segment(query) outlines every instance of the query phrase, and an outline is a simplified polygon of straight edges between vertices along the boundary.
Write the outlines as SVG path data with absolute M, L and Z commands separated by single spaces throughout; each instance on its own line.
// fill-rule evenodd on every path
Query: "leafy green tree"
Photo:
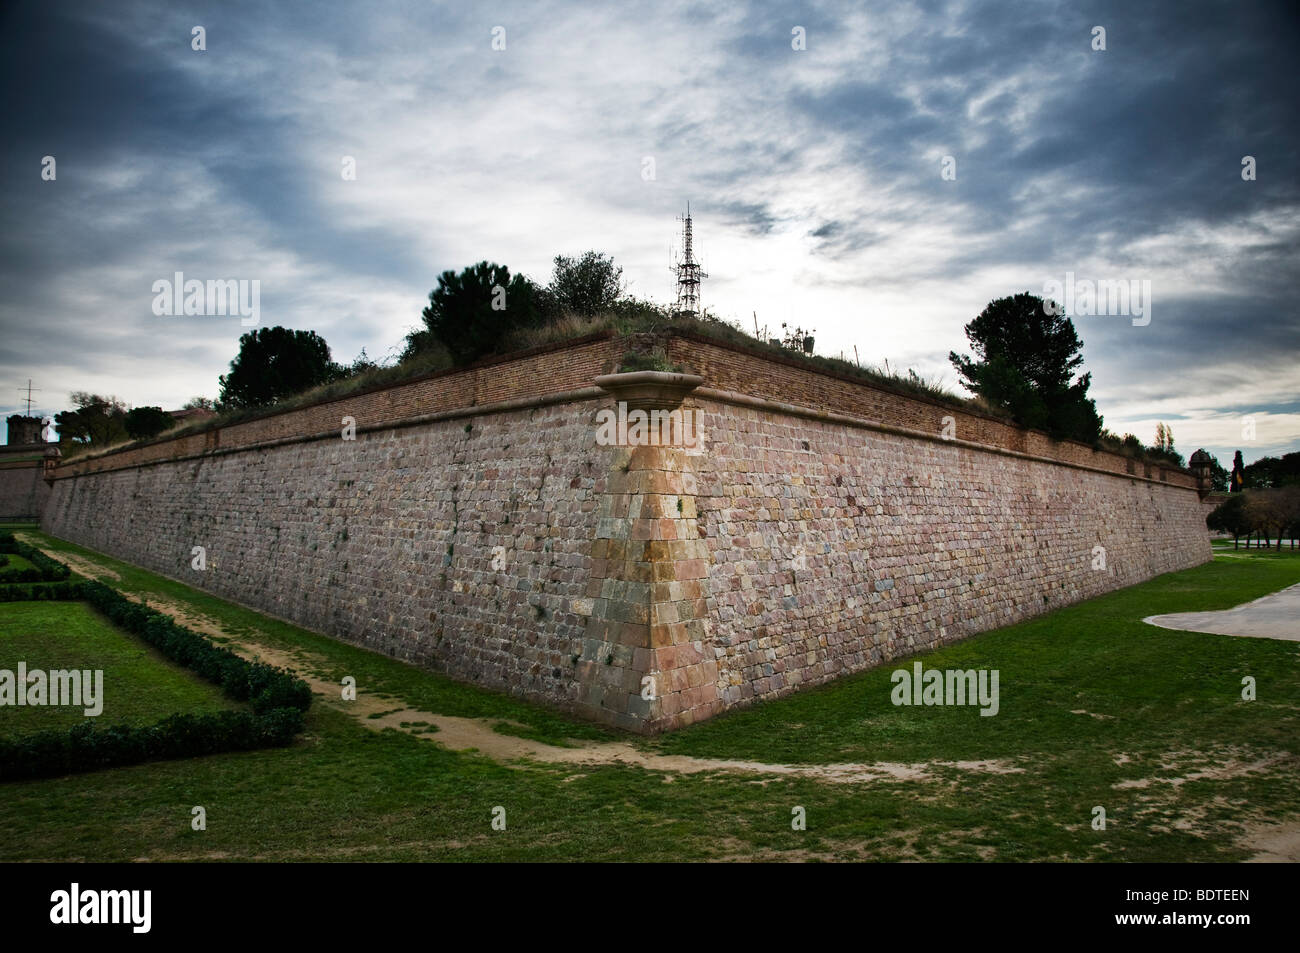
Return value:
M 951 352 L 949 358 L 966 388 L 1012 416 L 1020 425 L 1041 429 L 1056 437 L 1094 443 L 1102 430 L 1102 420 L 1087 393 L 1091 378 L 1087 372 L 1075 379 L 1074 374 L 1084 361 L 1080 353 L 1082 346 L 1071 321 L 1037 296 L 1024 293 L 992 301 L 964 330 L 977 359 Z
M 1212 479 L 1212 490 L 1216 492 L 1227 492 L 1229 485 L 1229 472 L 1218 460 L 1214 455 L 1210 454 L 1210 460 Z
M 577 259 L 560 255 L 555 256 L 552 280 L 548 289 L 560 309 L 584 316 L 591 316 L 611 311 L 623 297 L 622 268 L 615 266 L 612 257 L 589 250 Z
M 1282 532 L 1291 521 L 1284 505 L 1284 491 L 1280 488 L 1265 488 L 1263 489 L 1251 489 L 1240 495 L 1244 500 L 1243 510 L 1253 529 L 1261 532 L 1266 548 L 1270 539 L 1276 534 L 1280 552 Z
M 128 436 L 125 424 L 127 404 L 113 396 L 105 397 L 85 392 L 74 392 L 69 396 L 76 409 L 57 413 L 54 417 L 61 442 L 66 442 L 75 447 L 100 447 L 125 440 Z
M 1257 460 L 1243 469 L 1244 486 L 1250 488 L 1273 488 L 1296 484 L 1300 484 L 1300 452 L 1292 452 L 1279 457 L 1265 456 Z
M 1206 524 L 1209 529 L 1219 532 L 1231 533 L 1234 538 L 1234 548 L 1237 548 L 1239 537 L 1249 533 L 1254 525 L 1246 511 L 1246 499 L 1244 494 L 1236 493 L 1218 506 L 1206 517 Z
M 215 402 L 213 399 L 201 396 L 195 396 L 186 401 L 182 406 L 183 410 L 198 409 L 212 411 L 216 411 Z
M 1291 540 L 1291 549 L 1295 549 L 1297 537 L 1300 537 L 1300 483 L 1289 483 L 1277 489 L 1279 496 L 1279 506 L 1282 512 L 1283 524 L 1279 537 L 1278 549 L 1281 550 L 1281 539 L 1283 535 Z
M 436 343 L 442 343 L 457 365 L 467 364 L 495 351 L 511 330 L 540 327 L 554 311 L 554 304 L 548 293 L 523 275 L 511 275 L 507 267 L 483 261 L 456 273 L 450 270 L 442 273 L 422 315 L 425 327 L 409 333 L 403 360 L 421 355 Z
M 176 421 L 170 414 L 156 406 L 134 408 L 126 413 L 124 424 L 128 436 L 133 439 L 146 439 L 157 435 L 175 425 Z
M 231 363 L 229 373 L 220 377 L 220 405 L 230 408 L 246 408 L 264 406 L 332 380 L 337 376 L 337 367 L 332 363 L 328 344 L 313 331 L 292 330 L 277 326 L 248 332 L 241 337 L 239 353 Z

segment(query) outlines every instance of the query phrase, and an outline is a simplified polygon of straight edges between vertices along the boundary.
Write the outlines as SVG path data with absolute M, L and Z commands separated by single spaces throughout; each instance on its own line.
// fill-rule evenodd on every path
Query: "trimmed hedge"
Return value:
M 45 583 L 23 585 L 15 584 L 0 586 L 0 602 L 35 601 L 47 600 L 56 601 L 74 601 L 82 598 L 82 583 L 69 581 Z
M 220 687 L 226 696 L 251 703 L 252 711 L 227 711 L 208 714 L 174 714 L 152 725 L 114 725 L 102 728 L 86 721 L 66 731 L 47 731 L 13 739 L 0 739 L 0 780 L 46 777 L 156 760 L 169 760 L 223 752 L 287 746 L 304 727 L 304 713 L 311 704 L 310 686 L 287 671 L 247 660 L 176 623 L 163 613 L 130 600 L 116 590 L 97 581 L 65 582 L 0 587 L 0 601 L 49 600 L 85 600 L 121 627 L 145 640 L 167 657 Z
M 250 701 L 255 712 L 260 714 L 282 708 L 306 711 L 311 705 L 311 690 L 307 684 L 284 670 L 247 660 L 176 623 L 163 613 L 128 599 L 111 587 L 96 581 L 82 583 L 82 597 L 117 625 L 142 638 L 169 658 L 197 673 L 201 677 L 220 686 L 226 695 L 238 701 Z
M 0 534 L 0 554 L 16 554 L 31 562 L 34 568 L 0 570 L 0 584 L 18 582 L 47 582 L 65 580 L 72 574 L 69 567 L 51 558 L 35 547 L 16 540 L 12 533 Z
M 227 711 L 208 714 L 174 714 L 155 724 L 143 726 L 117 725 L 100 728 L 87 721 L 66 731 L 46 731 L 15 739 L 0 739 L 0 781 L 53 776 L 158 760 L 170 760 L 225 752 L 287 746 L 303 728 L 303 712 L 292 708 L 282 708 L 260 715 L 239 711 Z

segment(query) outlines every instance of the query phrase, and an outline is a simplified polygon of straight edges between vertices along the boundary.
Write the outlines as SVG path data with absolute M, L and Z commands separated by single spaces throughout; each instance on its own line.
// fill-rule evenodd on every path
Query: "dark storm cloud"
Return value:
M 263 277 L 265 322 L 321 329 L 343 359 L 363 347 L 381 354 L 412 324 L 437 272 L 490 256 L 540 277 L 554 253 L 596 246 L 617 253 L 642 291 L 663 298 L 662 248 L 687 198 L 697 210 L 697 235 L 724 305 L 748 316 L 747 291 L 778 274 L 795 302 L 818 294 L 819 342 L 909 301 L 918 311 L 890 321 L 905 354 L 963 349 L 962 327 L 992 295 L 1032 291 L 1070 271 L 1093 280 L 1155 278 L 1153 323 L 1139 329 L 1120 316 L 1078 319 L 1101 407 L 1238 411 L 1267 397 L 1266 410 L 1290 414 L 1300 329 L 1292 304 L 1300 293 L 1300 132 L 1292 118 L 1300 87 L 1293 60 L 1300 33 L 1293 4 L 960 2 L 585 6 L 560 3 L 503 5 L 214 3 L 185 6 L 139 3 L 8 5 L 0 15 L 0 73 L 9 92 L 4 121 L 0 307 L 5 378 L 48 377 L 53 388 L 123 390 L 169 374 L 165 401 L 184 388 L 211 394 L 242 330 L 236 320 L 163 321 L 150 313 L 150 282 L 180 269 L 196 277 Z M 354 154 L 363 173 L 355 188 L 340 188 L 339 157 Z M 510 54 L 491 53 L 488 32 L 500 23 L 509 33 Z M 207 27 L 209 52 L 188 51 L 191 25 Z M 42 155 L 58 157 L 57 187 L 37 175 Z M 1257 158 L 1258 180 L 1241 181 L 1241 156 Z M 1089 49 L 1094 25 L 1106 27 L 1106 52 Z M 940 178 L 942 156 L 955 158 L 956 181 Z M 792 27 L 804 28 L 807 50 L 791 50 Z M 643 158 L 654 157 L 658 178 L 642 181 Z
M 950 4 L 886 47 L 886 67 L 864 76 L 850 70 L 830 87 L 790 92 L 789 107 L 880 177 L 886 188 L 932 198 L 942 187 L 956 226 L 975 232 L 1005 229 L 1031 209 L 1021 196 L 1038 176 L 1062 177 L 1068 185 L 1093 190 L 1084 202 L 1053 209 L 1052 229 L 1034 237 L 1036 245 L 1069 254 L 1081 236 L 1155 230 L 1192 215 L 1211 222 L 1260 210 L 1297 206 L 1300 188 L 1292 175 L 1272 174 L 1243 188 L 1240 161 L 1248 153 L 1276 173 L 1296 168 L 1300 152 L 1300 129 L 1290 120 L 1300 89 L 1292 63 L 1296 25 L 1278 22 L 1279 9 L 1191 5 L 1178 17 L 1161 5 L 1099 7 L 1083 15 L 1047 5 Z M 940 184 L 937 177 L 939 151 L 956 157 L 958 182 Z M 967 109 L 1002 83 L 1021 76 L 1029 81 L 1021 93 L 997 92 L 967 116 Z M 1107 25 L 1107 50 L 1095 53 L 1089 49 L 1092 24 Z M 1027 128 L 1017 130 L 1006 118 L 1013 110 L 1031 105 Z M 963 137 L 979 134 L 984 142 L 968 150 L 961 148 Z M 901 91 L 920 90 L 919 100 Z

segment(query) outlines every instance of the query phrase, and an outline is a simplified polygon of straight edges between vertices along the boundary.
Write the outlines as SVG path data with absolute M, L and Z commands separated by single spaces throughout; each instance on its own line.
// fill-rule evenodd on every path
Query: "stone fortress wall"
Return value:
M 681 404 L 699 431 L 693 446 L 617 446 L 598 440 L 600 414 L 617 404 L 594 380 L 613 371 L 633 342 L 605 333 L 225 427 L 68 462 L 58 468 L 41 523 L 46 531 L 325 633 L 472 681 L 635 731 L 667 730 L 1211 559 L 1202 506 L 1192 474 L 1092 449 L 782 358 L 671 331 L 659 341 L 675 364 L 702 379 Z M 355 420 L 356 440 L 342 439 L 344 417 Z M 206 569 L 192 569 L 195 546 L 204 547 Z

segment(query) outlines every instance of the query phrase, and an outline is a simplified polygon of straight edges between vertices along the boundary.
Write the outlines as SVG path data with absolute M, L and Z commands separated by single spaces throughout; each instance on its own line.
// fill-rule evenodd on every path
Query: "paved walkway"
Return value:
M 1280 591 L 1227 610 L 1178 613 L 1151 616 L 1144 619 L 1147 623 L 1169 629 L 1239 636 L 1300 641 L 1300 583 Z

